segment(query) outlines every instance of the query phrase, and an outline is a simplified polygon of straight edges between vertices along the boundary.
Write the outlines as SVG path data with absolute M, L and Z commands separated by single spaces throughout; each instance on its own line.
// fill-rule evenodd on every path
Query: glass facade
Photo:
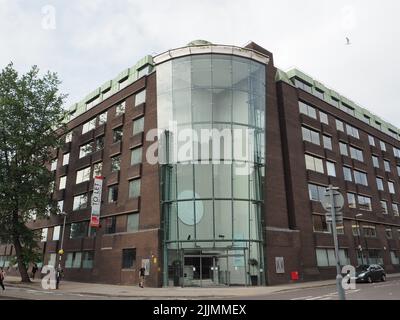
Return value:
M 263 284 L 262 225 L 263 181 L 265 162 L 265 86 L 266 66 L 253 60 L 232 55 L 214 54 L 200 54 L 177 58 L 157 65 L 158 126 L 159 130 L 163 219 L 164 235 L 164 285 L 189 286 Z

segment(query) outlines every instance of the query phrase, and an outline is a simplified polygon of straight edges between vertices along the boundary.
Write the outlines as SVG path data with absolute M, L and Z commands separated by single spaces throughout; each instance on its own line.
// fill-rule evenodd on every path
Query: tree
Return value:
M 65 128 L 63 122 L 67 115 L 66 111 L 62 107 L 66 96 L 60 93 L 58 87 L 60 83 L 57 74 L 48 72 L 41 76 L 37 67 L 33 66 L 30 71 L 20 76 L 11 63 L 0 72 L 0 243 L 12 243 L 15 249 L 15 258 L 23 282 L 30 282 L 27 270 L 28 262 L 34 262 L 37 258 L 37 234 L 27 227 L 27 223 L 32 220 L 33 213 L 40 219 L 57 212 L 57 204 L 52 199 L 52 187 L 53 175 L 48 169 L 48 165 L 51 161 L 53 153 L 61 144 L 60 134 Z

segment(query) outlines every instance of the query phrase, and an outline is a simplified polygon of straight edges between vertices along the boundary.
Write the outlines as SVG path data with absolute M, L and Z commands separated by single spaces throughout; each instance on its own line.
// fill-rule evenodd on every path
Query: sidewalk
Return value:
M 84 283 L 67 281 L 61 281 L 58 292 L 63 293 L 69 293 L 98 296 L 128 298 L 132 297 L 169 299 L 190 298 L 209 299 L 216 298 L 231 298 L 249 296 L 265 295 L 285 291 L 319 287 L 334 285 L 336 280 L 328 280 L 324 281 L 318 281 L 298 283 L 264 287 L 241 287 L 207 288 L 172 287 L 166 288 L 141 288 L 137 286 L 126 286 L 103 284 Z M 20 277 L 12 277 L 10 276 L 6 278 L 5 285 L 8 286 L 46 291 L 41 286 L 41 280 L 37 279 L 28 284 L 22 283 Z M 388 274 L 386 278 L 391 278 L 400 277 L 400 273 L 395 274 Z

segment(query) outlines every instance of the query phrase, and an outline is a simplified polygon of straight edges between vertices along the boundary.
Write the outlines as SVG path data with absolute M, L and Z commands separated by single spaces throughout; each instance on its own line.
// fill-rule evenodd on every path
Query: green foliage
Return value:
M 62 122 L 67 114 L 62 107 L 66 96 L 59 93 L 58 87 L 60 82 L 56 74 L 48 72 L 41 75 L 38 68 L 34 65 L 27 74 L 19 75 L 10 62 L 0 73 L 0 242 L 9 242 L 14 243 L 18 240 L 22 245 L 22 254 L 25 259 L 35 259 L 34 234 L 25 226 L 32 219 L 32 213 L 36 214 L 38 219 L 42 218 L 52 212 L 56 212 L 57 208 L 56 203 L 51 200 L 51 184 L 53 180 L 53 175 L 46 167 L 54 155 L 53 151 L 61 145 L 60 134 L 65 128 Z

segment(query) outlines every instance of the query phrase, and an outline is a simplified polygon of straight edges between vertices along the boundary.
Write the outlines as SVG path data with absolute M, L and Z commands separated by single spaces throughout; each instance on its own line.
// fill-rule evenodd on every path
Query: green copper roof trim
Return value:
M 390 135 L 390 130 L 397 133 L 397 139 L 400 140 L 400 129 L 389 123 L 377 116 L 373 114 L 368 110 L 359 106 L 351 100 L 341 95 L 337 92 L 327 87 L 321 83 L 315 80 L 301 71 L 297 69 L 292 69 L 286 72 L 279 69 L 278 68 L 275 79 L 278 83 L 278 81 L 283 81 L 293 86 L 295 84 L 290 80 L 296 77 L 312 86 L 314 91 L 316 87 L 324 92 L 324 101 L 325 101 L 331 104 L 335 107 L 338 107 L 332 103 L 332 97 L 340 101 L 342 106 L 344 104 L 354 109 L 354 117 L 364 122 L 368 118 L 370 119 L 369 124 L 371 126 L 378 129 L 383 132 Z M 377 124 L 378 121 L 381 125 Z M 340 104 L 339 107 L 340 110 Z
M 103 101 L 103 97 L 105 92 L 109 89 L 111 90 L 110 94 L 107 94 L 107 98 L 111 95 L 116 93 L 121 90 L 120 81 L 125 87 L 138 79 L 140 69 L 147 65 L 154 66 L 153 58 L 151 55 L 147 55 L 138 61 L 135 65 L 130 68 L 126 69 L 119 73 L 117 77 L 104 83 L 103 85 L 94 90 L 90 93 L 83 99 L 77 103 L 73 104 L 68 110 L 71 115 L 64 121 L 67 122 L 78 116 L 86 111 L 86 104 L 90 102 L 95 98 L 99 98 L 99 103 Z M 125 77 L 125 81 L 121 82 Z

